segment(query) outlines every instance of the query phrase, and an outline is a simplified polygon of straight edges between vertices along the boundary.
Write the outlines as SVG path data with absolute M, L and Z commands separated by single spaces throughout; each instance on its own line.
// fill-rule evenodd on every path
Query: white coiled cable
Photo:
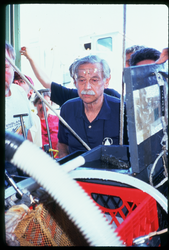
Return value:
M 89 197 L 85 191 L 65 172 L 59 164 L 37 147 L 33 144 L 26 139 L 18 148 L 10 161 L 33 178 L 48 192 L 67 214 L 79 229 L 86 239 L 91 246 L 122 246 L 123 244 L 119 237 L 112 227 L 108 223 L 101 213 L 101 211 L 94 203 Z

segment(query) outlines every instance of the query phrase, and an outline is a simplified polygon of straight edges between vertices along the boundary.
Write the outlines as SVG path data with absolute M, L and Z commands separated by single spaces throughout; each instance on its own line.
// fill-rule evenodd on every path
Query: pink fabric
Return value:
M 59 118 L 56 116 L 49 114 L 48 117 L 48 122 L 50 134 L 52 145 L 52 149 L 57 149 L 58 139 L 57 134 L 58 134 Z M 48 136 L 47 132 L 45 119 L 44 119 L 42 120 L 41 121 L 42 138 L 43 151 L 44 150 L 44 146 L 45 144 L 49 144 Z M 55 155 L 55 152 L 54 153 Z

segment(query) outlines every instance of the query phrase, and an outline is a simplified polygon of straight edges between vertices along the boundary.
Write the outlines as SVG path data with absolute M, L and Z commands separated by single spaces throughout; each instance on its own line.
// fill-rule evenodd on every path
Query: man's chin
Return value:
M 81 96 L 81 98 L 84 102 L 84 100 L 90 100 L 88 101 L 94 100 L 94 95 L 89 95 L 85 94 Z

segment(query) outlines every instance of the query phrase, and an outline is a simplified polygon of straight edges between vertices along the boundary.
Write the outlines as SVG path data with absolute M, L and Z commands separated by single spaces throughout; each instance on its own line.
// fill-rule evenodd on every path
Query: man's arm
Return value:
M 62 106 L 67 100 L 78 97 L 77 89 L 70 89 L 63 86 L 59 84 L 52 82 L 51 87 L 51 101 L 52 101 L 59 105 L 60 106 Z
M 22 47 L 20 51 L 21 55 L 23 55 L 28 59 L 33 70 L 35 75 L 36 75 L 37 78 L 45 88 L 47 88 L 51 89 L 51 83 L 52 81 L 50 79 L 38 65 L 32 58 L 29 51 L 27 47 Z
M 58 154 L 59 158 L 61 158 L 67 156 L 69 154 L 69 150 L 68 145 L 67 145 L 63 143 L 59 143 L 58 141 L 58 147 L 59 153 Z
M 155 63 L 158 64 L 164 63 L 164 62 L 168 60 L 168 48 L 164 48 L 162 51 L 162 52 L 159 59 L 158 60 L 157 59 Z

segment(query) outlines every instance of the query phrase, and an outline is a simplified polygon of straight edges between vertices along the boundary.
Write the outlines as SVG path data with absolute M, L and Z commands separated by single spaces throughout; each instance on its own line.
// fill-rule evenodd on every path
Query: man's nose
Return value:
M 86 79 L 85 88 L 86 89 L 91 89 L 91 86 L 90 79 Z

